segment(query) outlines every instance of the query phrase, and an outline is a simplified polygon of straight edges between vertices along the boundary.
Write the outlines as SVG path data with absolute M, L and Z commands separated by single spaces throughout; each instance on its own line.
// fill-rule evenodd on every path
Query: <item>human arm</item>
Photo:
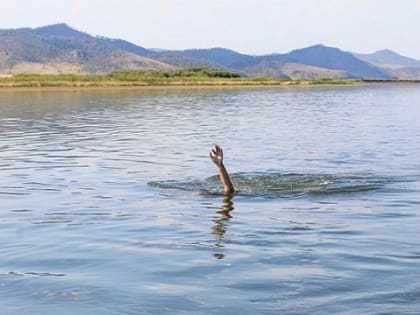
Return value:
M 224 192 L 225 195 L 229 195 L 233 193 L 234 191 L 233 185 L 230 178 L 228 173 L 223 163 L 223 151 L 221 147 L 217 145 L 214 145 L 209 154 L 210 155 L 210 159 L 214 162 L 218 169 L 219 176 L 224 188 L 223 192 Z

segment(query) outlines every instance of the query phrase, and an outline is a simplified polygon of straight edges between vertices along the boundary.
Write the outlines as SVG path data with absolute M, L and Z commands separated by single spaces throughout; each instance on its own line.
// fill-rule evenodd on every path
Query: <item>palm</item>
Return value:
M 210 152 L 210 157 L 213 162 L 217 165 L 220 166 L 223 162 L 223 152 L 222 148 L 217 145 L 214 145 Z

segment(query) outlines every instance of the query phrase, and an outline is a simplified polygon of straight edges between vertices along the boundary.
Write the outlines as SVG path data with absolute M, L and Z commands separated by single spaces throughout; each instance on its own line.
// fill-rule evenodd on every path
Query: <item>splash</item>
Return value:
M 233 173 L 231 178 L 235 188 L 235 194 L 245 196 L 273 198 L 281 198 L 296 197 L 308 195 L 313 195 L 355 193 L 367 192 L 383 188 L 392 179 L 370 175 L 340 175 L 318 174 L 305 174 L 289 173 L 285 174 L 277 173 Z M 213 176 L 204 180 L 178 181 L 168 181 L 150 182 L 149 185 L 160 189 L 168 189 L 198 192 L 211 195 L 216 194 L 220 194 L 222 190 L 218 176 Z

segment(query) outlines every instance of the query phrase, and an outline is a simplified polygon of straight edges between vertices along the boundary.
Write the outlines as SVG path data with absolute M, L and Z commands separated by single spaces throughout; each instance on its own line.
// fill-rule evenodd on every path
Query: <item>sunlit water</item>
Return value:
M 384 85 L 358 87 L 269 89 L 191 89 L 35 91 L 0 90 L 0 314 L 6 314 L 376 314 L 419 314 L 420 308 L 420 85 Z M 221 190 L 215 167 L 208 158 L 208 151 L 215 142 L 224 147 L 226 164 L 238 193 L 230 200 L 217 193 Z

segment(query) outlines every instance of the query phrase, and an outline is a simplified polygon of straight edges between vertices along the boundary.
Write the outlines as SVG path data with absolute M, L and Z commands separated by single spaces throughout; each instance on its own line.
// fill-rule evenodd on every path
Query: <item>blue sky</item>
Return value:
M 64 22 L 80 30 L 96 35 L 126 39 L 144 47 L 174 49 L 224 47 L 251 54 L 284 53 L 297 48 L 301 48 L 319 43 L 349 51 L 366 53 L 385 48 L 394 50 L 404 55 L 420 59 L 420 0 L 230 0 L 0 0 L 0 28 L 36 27 L 60 22 Z

